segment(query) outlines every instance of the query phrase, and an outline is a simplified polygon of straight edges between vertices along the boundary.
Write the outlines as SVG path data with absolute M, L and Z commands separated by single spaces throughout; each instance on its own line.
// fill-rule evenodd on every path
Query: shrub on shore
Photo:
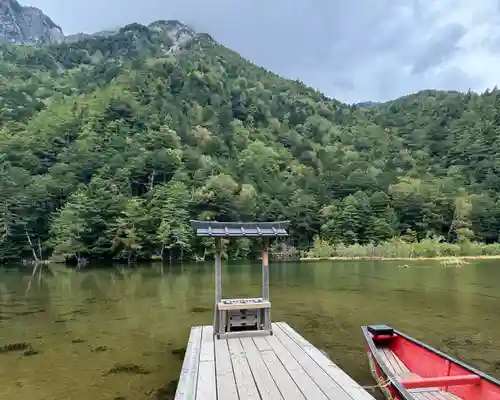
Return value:
M 303 258 L 325 259 L 330 258 L 430 258 L 449 257 L 500 256 L 500 243 L 487 244 L 463 240 L 458 243 L 449 243 L 443 242 L 436 238 L 426 238 L 420 241 L 408 242 L 401 238 L 394 238 L 388 241 L 376 244 L 374 243 L 369 243 L 365 245 L 357 244 L 346 245 L 342 243 L 333 244 L 316 236 L 312 247 L 305 253 Z

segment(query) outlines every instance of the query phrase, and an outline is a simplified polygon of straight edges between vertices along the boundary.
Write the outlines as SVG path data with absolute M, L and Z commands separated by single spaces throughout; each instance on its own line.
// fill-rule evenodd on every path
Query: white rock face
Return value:
M 167 54 L 171 54 L 176 53 L 179 51 L 194 38 L 196 37 L 196 33 L 192 29 L 176 20 L 172 20 L 166 21 L 160 20 L 153 23 L 149 25 L 149 28 L 160 33 L 162 32 L 173 42 L 171 47 L 168 49 Z
M 23 7 L 15 0 L 0 0 L 0 43 L 23 44 L 29 44 L 33 45 L 40 44 L 46 44 L 63 41 L 64 36 L 61 28 L 57 25 L 39 9 L 34 7 Z

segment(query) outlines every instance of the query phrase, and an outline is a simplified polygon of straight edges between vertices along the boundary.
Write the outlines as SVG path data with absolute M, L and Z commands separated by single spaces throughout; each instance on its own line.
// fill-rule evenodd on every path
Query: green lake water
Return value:
M 0 353 L 0 398 L 12 400 L 98 400 L 103 399 L 118 400 L 171 399 L 191 325 L 212 324 L 214 299 L 213 264 L 186 264 L 182 266 L 157 265 L 132 268 L 93 269 L 79 272 L 58 266 L 45 271 L 39 279 L 30 279 L 30 274 L 22 274 L 14 270 L 0 270 L 0 347 L 15 343 L 26 343 L 30 348 Z M 373 385 L 369 372 L 360 329 L 362 324 L 387 323 L 496 377 L 500 377 L 500 261 L 483 261 L 457 267 L 444 267 L 431 261 L 409 262 L 409 268 L 398 268 L 398 262 L 337 262 L 272 264 L 270 268 L 272 315 L 273 321 L 286 321 L 303 336 L 325 352 L 352 377 L 363 385 Z M 260 296 L 260 264 L 235 264 L 223 265 L 223 297 Z

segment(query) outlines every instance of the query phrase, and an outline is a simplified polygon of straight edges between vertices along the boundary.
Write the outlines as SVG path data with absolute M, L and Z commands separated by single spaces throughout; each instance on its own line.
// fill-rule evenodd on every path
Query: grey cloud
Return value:
M 339 76 L 334 78 L 332 82 L 333 86 L 337 87 L 344 90 L 353 90 L 355 89 L 355 85 L 353 81 L 349 77 L 345 76 Z
M 486 47 L 491 51 L 498 52 L 500 51 L 500 36 L 496 36 L 494 37 L 490 37 L 483 39 L 482 44 Z
M 412 70 L 413 74 L 418 74 L 426 71 L 427 69 L 439 64 L 448 58 L 458 49 L 457 44 L 461 38 L 465 35 L 466 30 L 462 25 L 454 23 L 446 26 L 438 30 L 429 41 L 429 44 L 423 48 L 423 50 L 415 61 Z
M 460 7 L 475 14 L 475 23 L 497 21 L 500 16 L 497 0 L 481 0 L 481 4 L 463 0 L 272 0 L 235 1 L 226 0 L 24 0 L 42 9 L 64 28 L 65 33 L 93 32 L 123 25 L 132 22 L 148 23 L 158 19 L 178 19 L 200 32 L 207 32 L 222 44 L 237 51 L 250 60 L 288 78 L 299 79 L 331 96 L 347 102 L 386 100 L 425 88 L 453 89 L 467 87 L 479 88 L 487 81 L 471 75 L 475 72 L 440 68 L 466 50 L 457 52 L 460 40 L 471 28 L 458 21 L 448 20 L 451 13 Z

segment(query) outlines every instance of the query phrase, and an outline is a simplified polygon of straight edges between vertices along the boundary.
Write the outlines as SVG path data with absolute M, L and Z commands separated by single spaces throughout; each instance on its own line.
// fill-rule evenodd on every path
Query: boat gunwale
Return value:
M 461 361 L 456 359 L 441 351 L 396 329 L 393 329 L 394 334 L 398 335 L 422 348 L 431 352 L 463 368 L 485 380 L 499 387 L 500 387 L 500 380 L 493 377 Z M 368 330 L 368 326 L 362 326 L 362 331 L 366 342 L 373 356 L 377 361 L 379 366 L 389 379 L 390 378 L 395 389 L 399 394 L 411 399 L 411 393 L 407 390 L 404 387 L 391 371 L 388 371 L 385 364 L 378 355 L 378 349 L 373 341 L 373 337 Z
M 378 366 L 391 382 L 391 384 L 398 394 L 408 400 L 412 400 L 412 394 L 406 389 L 392 372 L 388 368 L 379 355 L 378 350 L 373 340 L 373 338 L 368 330 L 367 326 L 362 326 L 361 328 L 367 345 Z
M 466 369 L 470 372 L 477 375 L 495 385 L 500 386 L 500 380 L 497 379 L 489 375 L 484 372 L 477 369 L 466 363 L 452 357 L 443 352 L 428 345 L 395 329 L 394 328 L 394 333 L 430 351 L 439 356 L 444 358 L 453 363 L 461 367 Z

